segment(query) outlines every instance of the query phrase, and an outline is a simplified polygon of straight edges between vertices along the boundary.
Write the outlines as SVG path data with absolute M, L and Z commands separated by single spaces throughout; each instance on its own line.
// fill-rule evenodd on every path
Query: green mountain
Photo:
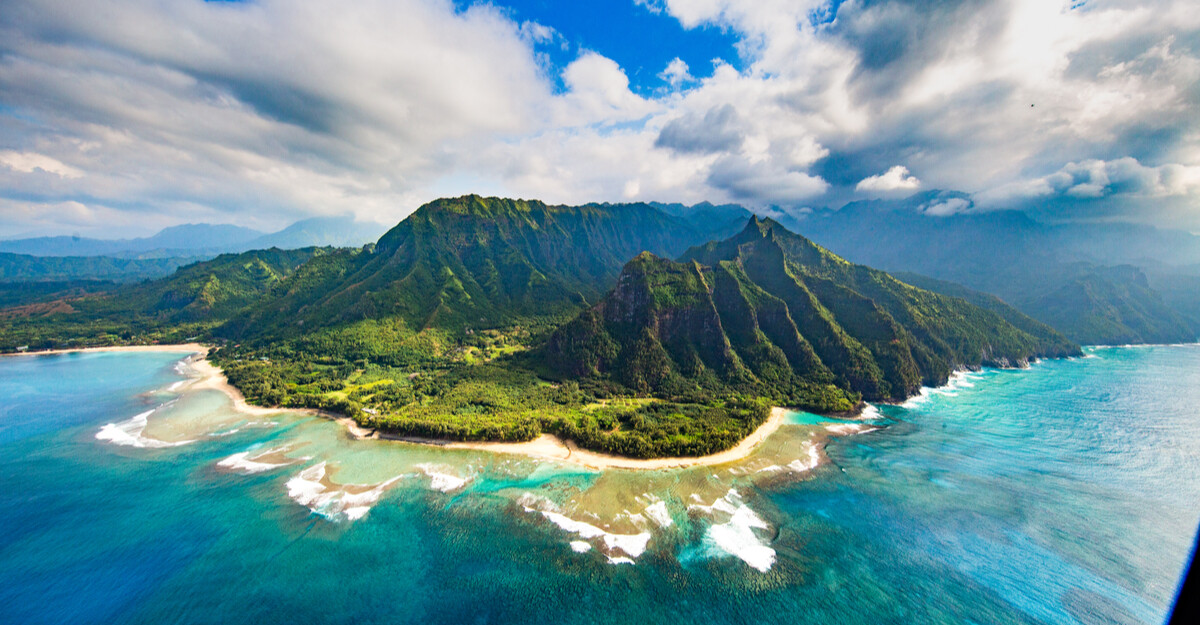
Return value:
M 943 384 L 956 367 L 1018 366 L 1035 357 L 1076 355 L 1079 348 L 1048 328 L 1029 325 L 1030 332 L 1015 327 L 998 314 L 955 298 L 940 295 L 902 283 L 883 272 L 849 263 L 770 220 L 752 218 L 740 235 L 690 249 L 676 263 L 644 253 L 628 263 L 611 294 L 551 335 L 543 354 L 549 369 L 575 376 L 605 378 L 635 392 L 666 396 L 732 391 L 758 394 L 819 410 L 844 409 L 860 396 L 870 400 L 899 400 L 917 393 L 921 384 Z
M 182 266 L 196 262 L 199 258 L 169 258 L 135 259 L 100 256 L 52 256 L 44 257 L 0 252 L 0 283 L 87 280 L 107 280 L 125 282 L 134 282 L 166 276 Z
M 985 211 L 969 210 L 946 215 L 945 206 L 971 207 L 971 198 L 967 194 L 934 190 L 921 192 L 904 199 L 852 202 L 837 210 L 820 210 L 790 218 L 784 223 L 848 259 L 892 272 L 912 272 L 994 294 L 1028 315 L 1049 324 L 1076 342 L 1095 344 L 1122 344 L 1131 342 L 1194 341 L 1200 328 L 1200 235 L 1128 223 L 1078 223 L 1044 224 L 1016 210 Z M 1150 278 L 1148 282 L 1124 268 L 1132 264 Z M 1179 327 L 1181 316 L 1189 329 Z
M 1163 297 L 1151 287 L 1145 275 L 1136 267 L 1126 265 L 1108 268 L 1097 268 L 1072 279 L 1048 294 L 1028 300 L 1024 306 L 1033 316 L 1060 329 L 1074 340 L 1087 344 L 1126 344 L 1194 342 L 1200 331 L 1195 321 L 1186 318 L 1163 301 Z
M 973 290 L 955 283 L 907 272 L 890 272 L 893 277 L 918 288 L 948 296 L 963 299 L 976 306 L 996 313 L 1015 327 L 1032 335 L 1056 338 L 1061 341 L 1069 340 L 1050 326 L 1031 317 L 994 295 Z
M 644 250 L 672 256 L 707 238 L 710 233 L 645 204 L 566 206 L 550 206 L 541 202 L 469 196 L 439 200 L 425 205 L 383 236 L 372 249 L 359 253 L 347 252 L 326 257 L 292 277 L 274 296 L 256 305 L 221 331 L 224 336 L 237 339 L 294 337 L 311 333 L 317 328 L 335 328 L 376 321 L 399 324 L 412 333 L 431 328 L 461 331 L 505 326 L 544 318 L 565 318 L 598 299 L 615 279 L 625 261 Z
M 104 344 L 182 339 L 206 331 L 261 298 L 321 250 L 311 248 L 303 250 L 261 250 L 220 256 L 214 259 L 182 267 L 166 278 L 113 288 L 101 293 L 92 293 L 57 301 L 0 310 L 0 350 L 9 351 L 25 344 L 38 349 L 87 343 Z
M 943 383 L 955 367 L 1020 364 L 1032 357 L 1077 354 L 1078 348 L 1036 322 L 1017 328 L 999 313 L 907 285 L 881 272 L 848 263 L 773 222 L 754 219 L 733 228 L 728 207 L 679 208 L 686 219 L 645 204 L 550 206 L 540 202 L 467 196 L 430 202 L 371 245 L 355 249 L 266 250 L 227 255 L 181 268 L 165 278 L 0 311 L 0 350 L 201 339 L 223 345 L 210 355 L 249 400 L 258 404 L 329 409 L 394 434 L 470 440 L 527 440 L 551 432 L 591 449 L 639 457 L 706 454 L 732 447 L 766 419 L 771 405 L 796 405 L 829 412 L 850 410 L 862 399 L 901 400 L 923 384 Z

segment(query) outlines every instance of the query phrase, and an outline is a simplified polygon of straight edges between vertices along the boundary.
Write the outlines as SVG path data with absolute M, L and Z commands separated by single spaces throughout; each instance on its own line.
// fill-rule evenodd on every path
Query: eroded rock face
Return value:
M 1020 366 L 1041 355 L 1057 355 L 1055 337 L 1034 336 L 1016 328 L 997 315 L 961 300 L 938 295 L 901 283 L 885 273 L 849 263 L 771 221 L 752 219 L 736 237 L 689 250 L 678 263 L 644 252 L 626 264 L 613 290 L 599 303 L 554 333 L 543 354 L 558 369 L 581 375 L 606 375 L 639 392 L 667 394 L 689 387 L 757 392 L 829 404 L 864 399 L 897 401 L 913 396 L 923 384 L 945 380 L 956 368 L 987 365 Z

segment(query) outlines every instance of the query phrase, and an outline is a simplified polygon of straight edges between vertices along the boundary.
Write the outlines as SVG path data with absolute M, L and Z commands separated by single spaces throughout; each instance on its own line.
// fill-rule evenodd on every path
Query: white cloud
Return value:
M 558 119 L 560 124 L 569 126 L 593 123 L 613 123 L 641 118 L 659 107 L 630 91 L 628 77 L 616 62 L 602 55 L 592 52 L 586 52 L 565 68 L 562 78 L 569 91 L 562 99 L 561 115 Z
M 683 85 L 691 82 L 695 80 L 689 71 L 689 66 L 681 58 L 677 57 L 670 61 L 664 71 L 658 74 L 658 77 L 666 82 L 673 88 L 678 88 Z
M 88 225 L 70 206 L 104 206 L 112 224 L 236 219 L 269 228 L 305 215 L 346 213 L 393 222 L 438 194 L 485 191 L 572 202 L 632 199 L 738 201 L 758 207 L 836 205 L 855 196 L 937 188 L 970 192 L 982 209 L 1034 198 L 1064 198 L 1079 202 L 1121 198 L 1170 199 L 1159 212 L 1126 211 L 1127 217 L 1199 227 L 1200 130 L 1193 121 L 1200 104 L 1200 15 L 1187 0 L 1113 0 L 1076 7 L 1046 0 L 967 0 L 933 3 L 845 1 L 830 21 L 827 0 L 638 0 L 646 9 L 675 17 L 684 28 L 716 27 L 738 37 L 738 66 L 720 63 L 704 78 L 676 57 L 659 76 L 671 87 L 644 98 L 631 90 L 628 71 L 598 51 L 584 51 L 559 72 L 534 47 L 564 39 L 550 24 L 516 23 L 508 13 L 481 3 L 460 11 L 448 0 L 363 0 L 337 5 L 319 0 L 258 0 L 246 3 L 161 2 L 154 0 L 32 0 L 0 13 L 0 199 L 0 229 L 33 228 L 32 205 Z M 927 212 L 969 210 L 949 204 Z
M 855 187 L 857 191 L 880 192 L 913 191 L 920 187 L 920 180 L 910 174 L 909 170 L 901 165 L 895 165 L 883 174 L 870 176 L 861 180 Z
M 985 205 L 1004 206 L 1019 204 L 1022 200 L 1063 196 L 1080 199 L 1120 196 L 1131 199 L 1150 199 L 1183 198 L 1200 195 L 1200 165 L 1166 164 L 1158 166 L 1147 166 L 1130 157 L 1111 160 L 1090 159 L 1068 163 L 1053 173 L 1037 178 L 1018 182 L 979 194 L 977 198 Z
M 9 150 L 0 151 L 0 164 L 14 171 L 24 173 L 33 173 L 40 170 L 64 178 L 81 178 L 84 174 L 79 169 L 69 166 L 54 158 L 41 154 L 29 152 L 17 152 Z
M 970 200 L 962 198 L 950 198 L 944 200 L 936 201 L 920 206 L 918 210 L 927 215 L 937 217 L 945 217 L 969 211 L 973 206 Z

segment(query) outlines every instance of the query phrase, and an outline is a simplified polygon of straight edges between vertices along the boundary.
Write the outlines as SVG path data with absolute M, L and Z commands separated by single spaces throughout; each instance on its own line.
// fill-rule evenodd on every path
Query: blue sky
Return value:
M 1200 16 L 1191 0 L 605 0 L 586 2 L 527 0 L 498 4 L 440 0 L 243 0 L 235 3 L 194 0 L 12 0 L 0 13 L 0 237 L 77 232 L 88 236 L 135 236 L 187 222 L 235 223 L 270 231 L 304 217 L 353 213 L 364 219 L 392 224 L 437 196 L 477 192 L 573 204 L 594 201 L 737 202 L 763 213 L 790 213 L 940 189 L 962 192 L 971 199 L 936 212 L 1022 209 L 1044 220 L 1125 220 L 1200 231 Z
M 739 39 L 734 32 L 714 25 L 704 25 L 686 30 L 678 20 L 663 12 L 654 12 L 629 0 L 592 0 L 581 2 L 567 2 L 551 0 L 521 0 L 491 4 L 505 8 L 516 22 L 532 21 L 555 29 L 557 37 L 537 45 L 537 51 L 548 56 L 558 90 L 563 88 L 558 73 L 578 56 L 581 50 L 591 50 L 615 61 L 625 70 L 633 90 L 642 95 L 650 95 L 667 87 L 667 83 L 659 76 L 673 59 L 678 58 L 686 63 L 695 78 L 711 76 L 714 58 L 737 67 L 741 65 L 735 45 Z M 456 4 L 461 8 L 478 3 L 458 0 Z

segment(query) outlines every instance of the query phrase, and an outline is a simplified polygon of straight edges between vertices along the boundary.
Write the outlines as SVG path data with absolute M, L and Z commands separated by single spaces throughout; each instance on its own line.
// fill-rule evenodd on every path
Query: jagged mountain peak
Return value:
M 544 352 L 552 368 L 582 375 L 607 376 L 638 392 L 662 395 L 717 391 L 768 395 L 795 405 L 826 410 L 844 409 L 850 400 L 900 400 L 915 393 L 922 384 L 942 384 L 957 367 L 1020 365 L 1035 357 L 1078 353 L 1078 348 L 1046 328 L 1027 333 L 997 314 L 956 298 L 942 296 L 901 283 L 885 273 L 849 263 L 769 219 L 754 217 L 734 237 L 692 248 L 676 262 L 644 254 L 627 263 L 615 289 L 591 309 L 556 332 Z

